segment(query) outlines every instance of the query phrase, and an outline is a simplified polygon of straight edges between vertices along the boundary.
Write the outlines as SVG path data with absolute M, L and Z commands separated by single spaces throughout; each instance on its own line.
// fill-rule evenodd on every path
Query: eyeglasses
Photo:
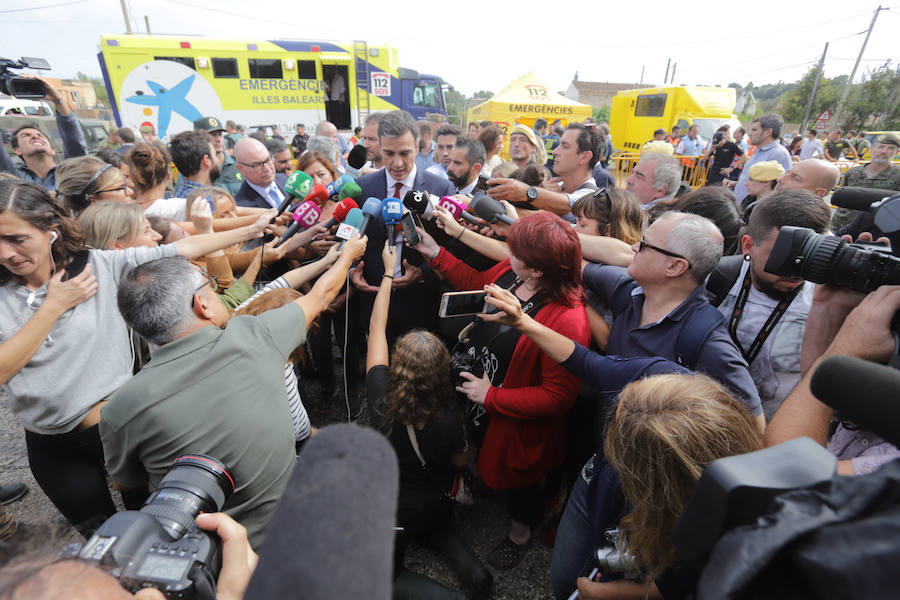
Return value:
M 683 256 L 678 254 L 661 248 L 651 244 L 642 237 L 639 242 L 639 252 L 643 251 L 645 247 L 649 248 L 669 257 L 681 259 L 686 261 L 688 265 L 688 269 L 693 268 L 689 260 Z
M 125 192 L 128 186 L 124 183 L 119 187 L 103 189 L 97 191 L 92 194 L 96 195 L 109 192 Z
M 195 299 L 196 294 L 202 290 L 209 285 L 215 293 L 218 289 L 218 284 L 217 277 L 209 274 L 206 270 L 201 268 L 200 272 L 203 276 L 205 280 L 203 284 L 195 289 L 192 295 L 191 305 L 192 309 L 194 307 Z
M 270 156 L 265 160 L 254 163 L 250 163 L 238 162 L 242 165 L 254 170 L 259 170 L 267 166 L 273 166 L 273 158 L 274 157 Z

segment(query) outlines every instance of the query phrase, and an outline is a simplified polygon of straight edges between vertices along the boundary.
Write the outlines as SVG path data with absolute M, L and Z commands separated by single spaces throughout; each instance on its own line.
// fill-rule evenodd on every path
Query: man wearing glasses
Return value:
M 237 168 L 243 178 L 243 182 L 234 197 L 235 203 L 239 206 L 258 208 L 277 208 L 285 197 L 283 190 L 287 177 L 284 173 L 276 173 L 273 157 L 262 143 L 252 138 L 244 138 L 236 142 L 233 153 L 237 163 Z
M 746 406 L 762 431 L 765 425 L 758 391 L 749 374 L 747 363 L 730 337 L 724 318 L 707 300 L 704 282 L 722 257 L 723 237 L 712 222 L 700 216 L 676 212 L 667 212 L 652 224 L 633 248 L 635 255 L 629 268 L 590 263 L 583 269 L 584 286 L 598 295 L 612 310 L 614 316 L 606 350 L 607 354 L 631 357 L 660 356 L 712 377 L 730 389 L 731 393 Z
M 55 167 L 55 151 L 49 139 L 34 125 L 26 124 L 15 130 L 10 140 L 13 151 L 24 162 L 24 166 L 17 166 L 8 155 L 2 143 L 0 143 L 0 170 L 10 173 L 25 181 L 39 185 L 50 191 L 56 191 Z M 44 100 L 52 103 L 56 112 L 56 121 L 58 130 L 63 143 L 65 158 L 70 158 L 87 155 L 87 149 L 83 133 L 76 117 L 66 103 L 61 93 L 41 77 L 25 75 L 23 77 L 32 77 L 43 83 L 45 92 Z

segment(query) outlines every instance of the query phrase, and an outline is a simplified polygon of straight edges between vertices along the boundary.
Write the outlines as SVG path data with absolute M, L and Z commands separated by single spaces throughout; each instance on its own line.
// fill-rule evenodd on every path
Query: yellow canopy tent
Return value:
M 579 122 L 591 116 L 593 107 L 572 100 L 546 87 L 532 71 L 509 84 L 505 89 L 491 98 L 467 110 L 467 122 L 490 120 L 501 128 L 504 138 L 502 157 L 508 160 L 508 138 L 510 130 L 519 123 L 531 127 L 536 119 L 543 118 L 551 125 L 558 118 L 564 128 L 569 122 Z

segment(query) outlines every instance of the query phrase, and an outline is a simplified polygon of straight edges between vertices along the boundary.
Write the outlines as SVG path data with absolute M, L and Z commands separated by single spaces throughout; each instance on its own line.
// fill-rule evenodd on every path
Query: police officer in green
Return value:
M 234 197 L 242 183 L 243 178 L 236 168 L 236 160 L 225 151 L 225 128 L 219 120 L 214 117 L 202 117 L 194 121 L 194 130 L 199 131 L 205 131 L 210 135 L 220 167 L 221 175 L 213 184 L 226 190 Z

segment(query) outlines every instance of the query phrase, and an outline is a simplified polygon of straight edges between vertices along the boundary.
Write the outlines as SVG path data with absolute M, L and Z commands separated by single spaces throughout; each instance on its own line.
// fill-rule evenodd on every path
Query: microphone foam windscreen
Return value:
M 851 186 L 840 188 L 833 193 L 831 199 L 831 203 L 839 207 L 864 211 L 868 211 L 873 203 L 877 202 L 888 196 L 893 195 L 887 190 Z
M 348 212 L 346 217 L 344 221 L 345 223 L 354 227 L 360 229 L 363 223 L 364 219 L 364 215 L 361 209 L 357 208 L 351 208 Z
M 307 443 L 276 510 L 260 553 L 260 559 L 244 596 L 245 600 L 268 600 L 276 598 L 303 598 L 307 600 L 362 599 L 387 600 L 391 598 L 395 515 L 398 492 L 398 470 L 395 452 L 385 438 L 373 430 L 353 425 L 340 424 L 324 428 Z
M 386 225 L 395 225 L 399 223 L 403 215 L 403 209 L 400 199 L 393 197 L 389 197 L 384 200 L 382 204 L 382 216 L 383 220 Z
M 352 198 L 346 198 L 340 201 L 333 212 L 333 216 L 341 223 L 345 220 L 347 215 L 352 208 L 358 208 L 358 206 Z
M 287 180 L 284 188 L 287 193 L 296 198 L 303 199 L 308 195 L 313 184 L 311 177 L 303 171 L 297 170 L 290 175 Z
M 811 390 L 817 399 L 836 410 L 842 418 L 849 420 L 882 437 L 896 446 L 900 446 L 900 394 L 900 370 L 850 356 L 833 356 L 823 361 L 813 374 L 810 384 Z
M 344 184 L 339 193 L 339 198 L 352 198 L 358 200 L 361 196 L 361 189 L 356 182 L 351 181 Z
M 355 169 L 359 169 L 363 167 L 367 160 L 367 151 L 364 145 L 358 144 L 351 149 L 348 155 L 347 164 Z

